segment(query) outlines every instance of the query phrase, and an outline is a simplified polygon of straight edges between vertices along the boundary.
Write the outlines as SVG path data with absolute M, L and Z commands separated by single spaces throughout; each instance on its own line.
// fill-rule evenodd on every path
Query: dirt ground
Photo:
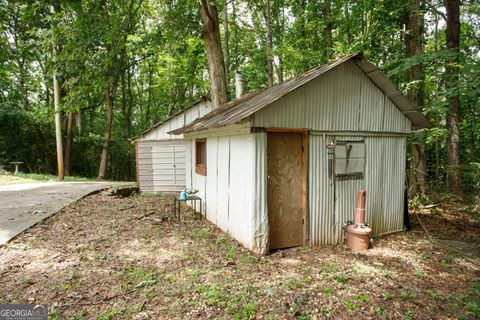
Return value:
M 252 254 L 209 222 L 189 213 L 179 222 L 171 217 L 171 200 L 164 196 L 137 195 L 125 198 L 117 198 L 101 193 L 81 200 L 24 233 L 0 249 L 0 303 L 44 303 L 49 305 L 51 319 L 281 319 L 480 319 L 480 222 L 453 208 L 439 207 L 421 210 L 412 216 L 413 231 L 375 238 L 372 249 L 364 254 L 353 254 L 343 246 L 320 248 L 298 248 L 280 251 L 265 257 Z M 428 234 L 418 222 L 426 227 Z

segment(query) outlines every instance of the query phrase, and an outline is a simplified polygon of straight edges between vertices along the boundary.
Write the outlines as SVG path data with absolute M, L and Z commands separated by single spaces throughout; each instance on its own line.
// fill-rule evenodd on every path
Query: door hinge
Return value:
M 305 223 L 305 220 L 302 218 L 302 225 L 306 224 Z

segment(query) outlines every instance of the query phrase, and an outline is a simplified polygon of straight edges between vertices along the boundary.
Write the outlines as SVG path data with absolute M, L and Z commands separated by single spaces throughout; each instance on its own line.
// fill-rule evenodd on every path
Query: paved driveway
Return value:
M 4 244 L 25 230 L 42 220 L 81 198 L 95 191 L 110 187 L 111 183 L 97 182 L 46 182 L 42 183 L 21 184 L 4 186 L 0 186 L 0 245 Z

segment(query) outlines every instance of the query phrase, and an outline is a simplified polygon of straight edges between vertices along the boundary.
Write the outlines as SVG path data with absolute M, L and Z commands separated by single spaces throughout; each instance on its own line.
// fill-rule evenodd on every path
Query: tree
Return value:
M 57 79 L 56 70 L 54 70 L 53 77 L 53 86 L 54 98 L 55 120 L 56 141 L 57 155 L 57 169 L 58 167 L 57 173 L 59 180 L 64 180 L 64 173 L 63 152 L 62 136 L 61 125 L 61 119 L 59 103 L 60 104 L 59 98 L 60 99 L 59 87 Z
M 332 58 L 332 22 L 331 11 L 330 9 L 331 5 L 330 0 L 324 0 L 323 9 L 323 17 L 325 26 L 324 27 L 324 32 L 325 60 L 327 61 Z
M 200 0 L 201 6 L 201 16 L 203 24 L 203 35 L 208 63 L 211 91 L 212 103 L 216 109 L 227 102 L 227 85 L 224 62 L 221 45 L 218 14 L 216 8 L 209 3 L 209 0 Z
M 447 16 L 446 35 L 446 47 L 448 51 L 445 72 L 446 79 L 445 83 L 447 94 L 448 108 L 446 118 L 446 127 L 448 131 L 446 143 L 447 155 L 447 173 L 446 180 L 448 189 L 455 193 L 462 193 L 461 183 L 460 160 L 460 133 L 459 129 L 460 107 L 459 80 L 459 64 L 460 42 L 460 0 L 445 0 Z
M 142 0 L 129 0 L 124 3 L 109 6 L 106 2 L 103 8 L 108 22 L 106 26 L 108 31 L 105 38 L 107 50 L 106 49 L 104 76 L 104 99 L 107 109 L 106 122 L 104 134 L 100 161 L 97 179 L 102 180 L 106 178 L 107 161 L 113 121 L 113 114 L 115 101 L 117 90 L 121 75 L 124 71 L 126 63 L 126 48 L 128 35 L 133 31 L 137 21 L 137 14 L 140 9 L 142 4 Z
M 407 5 L 405 27 L 406 31 L 405 38 L 405 56 L 415 61 L 411 67 L 406 71 L 406 80 L 408 84 L 407 96 L 412 106 L 418 109 L 423 105 L 423 65 L 420 60 L 423 50 L 422 36 L 423 28 L 423 13 L 420 6 L 420 0 L 409 0 Z M 427 165 L 424 139 L 424 135 L 420 135 L 417 139 L 411 146 L 412 154 L 412 158 L 410 162 L 409 189 L 409 194 L 413 196 L 419 195 L 425 198 L 427 191 Z
M 268 86 L 272 86 L 274 81 L 273 78 L 274 71 L 273 68 L 273 38 L 271 24 L 270 22 L 271 18 L 270 10 L 271 6 L 270 4 L 270 0 L 265 0 L 265 4 L 264 17 L 266 26 L 267 36 L 266 46 L 267 60 L 267 72 Z

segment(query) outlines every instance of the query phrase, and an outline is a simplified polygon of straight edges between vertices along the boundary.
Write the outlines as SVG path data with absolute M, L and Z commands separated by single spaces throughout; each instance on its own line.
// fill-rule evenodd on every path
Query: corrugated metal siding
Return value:
M 348 180 L 335 179 L 335 201 L 334 205 L 335 209 L 335 234 L 332 243 L 342 243 L 344 235 L 343 230 L 343 225 L 349 220 L 354 220 L 354 216 L 356 200 L 356 192 L 360 189 L 365 189 L 365 178 L 360 178 L 362 179 Z M 353 136 L 337 136 L 335 141 L 360 141 L 365 139 L 363 137 Z
M 138 183 L 141 192 L 178 191 L 184 188 L 186 183 L 185 144 L 184 140 L 172 140 L 168 141 L 139 141 L 138 144 Z
M 374 234 L 382 234 L 402 230 L 403 226 L 403 209 L 405 181 L 406 142 L 406 138 L 382 137 L 367 137 L 366 185 L 367 194 L 366 213 L 367 222 L 371 224 Z
M 343 58 L 326 65 L 308 71 L 302 75 L 295 77 L 225 104 L 218 109 L 184 127 L 174 131 L 176 134 L 220 127 L 239 123 L 265 107 L 273 104 L 277 101 L 306 85 L 310 85 L 314 79 L 328 77 L 334 69 L 345 64 L 358 66 L 356 71 L 360 70 L 363 74 L 362 82 L 368 81 L 371 85 L 379 90 L 391 100 L 417 128 L 427 128 L 431 127 L 431 123 L 420 112 L 415 109 L 386 75 L 377 67 L 365 60 L 361 54 L 355 54 Z M 348 80 L 341 79 L 340 85 L 344 82 L 344 86 L 335 86 L 335 91 L 326 91 L 327 95 L 336 94 L 332 99 L 338 99 L 347 98 L 352 96 L 351 92 L 358 90 L 358 84 L 353 82 L 354 87 L 347 87 Z M 346 104 L 341 104 L 340 112 L 345 111 L 342 107 Z M 332 83 L 325 83 L 324 89 Z
M 309 214 L 310 244 L 315 245 L 337 244 L 343 240 L 343 232 L 342 227 L 347 220 L 353 220 L 356 200 L 356 190 L 363 189 L 367 190 L 366 209 L 366 220 L 371 226 L 375 235 L 402 230 L 403 222 L 404 181 L 405 175 L 405 137 L 357 137 L 336 136 L 337 140 L 365 140 L 366 155 L 365 174 L 364 179 L 336 181 L 335 185 L 328 177 L 327 162 L 327 152 L 323 135 L 309 135 L 309 181 Z
M 268 206 L 267 201 L 267 181 L 266 177 L 267 171 L 267 136 L 266 132 L 253 133 L 254 139 L 254 145 L 253 162 L 254 166 L 253 173 L 253 185 L 254 183 L 253 193 L 253 251 L 260 254 L 267 254 L 269 246 Z
M 410 133 L 410 122 L 400 110 L 368 79 L 354 62 L 349 61 L 339 66 L 320 77 L 308 83 L 262 109 L 254 114 L 252 127 L 281 128 L 307 128 L 313 130 L 384 132 Z
M 327 156 L 324 137 L 320 135 L 309 135 L 309 223 L 309 233 L 310 243 L 316 246 L 331 243 L 335 238 L 336 226 L 335 228 L 334 205 L 334 191 L 333 182 L 329 180 L 327 168 Z

